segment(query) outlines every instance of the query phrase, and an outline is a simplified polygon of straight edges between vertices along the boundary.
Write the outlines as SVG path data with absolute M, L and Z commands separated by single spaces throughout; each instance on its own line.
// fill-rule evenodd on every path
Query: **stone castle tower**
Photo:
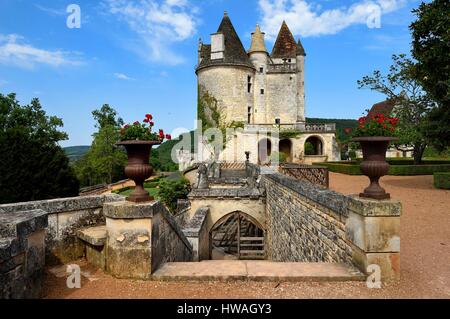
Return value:
M 307 123 L 305 117 L 305 51 L 300 39 L 296 40 L 284 21 L 270 54 L 264 40 L 264 34 L 258 25 L 252 35 L 250 48 L 246 51 L 226 12 L 217 31 L 211 35 L 211 44 L 205 44 L 200 39 L 198 50 L 198 64 L 196 68 L 199 92 L 199 104 L 198 117 L 212 126 L 242 128 L 241 132 L 235 133 L 231 140 L 227 140 L 226 145 L 222 151 L 214 153 L 222 161 L 245 161 L 245 153 L 249 153 L 251 162 L 264 165 L 273 162 L 270 155 L 274 152 L 284 153 L 287 162 L 312 164 L 310 163 L 341 159 L 335 135 L 335 124 Z M 205 161 L 212 156 L 205 149 L 210 147 L 206 142 L 198 141 L 197 161 Z M 278 130 L 278 138 L 267 132 L 274 128 Z M 214 104 L 212 109 L 208 104 Z
M 201 95 L 206 91 L 217 99 L 227 123 L 234 121 L 249 124 L 292 124 L 305 121 L 304 111 L 305 105 L 304 73 L 305 51 L 300 41 L 296 42 L 286 23 L 283 22 L 271 54 L 267 50 L 264 39 L 264 34 L 257 25 L 252 37 L 250 49 L 246 52 L 226 12 L 217 31 L 211 35 L 211 44 L 205 44 L 200 41 L 198 52 L 198 65 L 196 70 Z

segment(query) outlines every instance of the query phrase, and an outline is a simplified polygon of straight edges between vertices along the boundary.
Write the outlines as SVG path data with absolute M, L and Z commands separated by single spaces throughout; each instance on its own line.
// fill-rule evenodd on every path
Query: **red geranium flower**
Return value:
M 153 119 L 152 115 L 150 114 L 146 114 L 145 117 L 149 120 Z
M 166 139 L 171 140 L 171 135 L 170 134 L 166 134 Z
M 138 122 L 140 121 L 136 121 L 132 124 L 137 125 L 141 124 Z
M 145 123 L 149 123 L 149 119 L 147 118 L 142 121 Z
M 154 126 L 154 122 L 152 121 L 150 121 L 149 124 L 150 126 Z

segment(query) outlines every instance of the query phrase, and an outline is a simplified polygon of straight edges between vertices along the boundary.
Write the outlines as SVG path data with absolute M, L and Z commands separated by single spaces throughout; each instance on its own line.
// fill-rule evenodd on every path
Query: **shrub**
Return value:
M 349 158 L 352 159 L 352 160 L 357 158 L 357 155 L 355 150 L 350 150 L 348 154 Z
M 314 147 L 311 142 L 306 142 L 305 145 L 305 155 L 315 155 L 315 151 Z
M 410 176 L 415 175 L 432 175 L 436 172 L 446 171 L 450 172 L 450 164 L 444 165 L 446 164 L 424 164 L 422 165 L 391 165 L 389 169 L 388 175 Z
M 349 164 L 345 163 L 333 162 L 324 162 L 322 163 L 313 163 L 313 165 L 325 166 L 326 167 L 332 172 L 340 173 L 350 175 L 361 175 L 360 166 L 355 163 L 349 162 Z
M 177 199 L 186 199 L 188 194 L 190 190 L 190 185 L 188 179 L 182 179 L 180 180 L 162 180 L 160 183 L 159 194 L 159 198 L 168 208 L 173 214 L 176 210 L 177 204 Z
M 450 189 L 450 172 L 437 172 L 433 174 L 434 178 L 434 186 L 437 188 L 446 189 Z
M 287 160 L 287 155 L 285 153 L 281 152 L 272 152 L 271 156 L 270 157 L 271 163 L 274 163 L 278 161 L 278 163 L 285 163 Z

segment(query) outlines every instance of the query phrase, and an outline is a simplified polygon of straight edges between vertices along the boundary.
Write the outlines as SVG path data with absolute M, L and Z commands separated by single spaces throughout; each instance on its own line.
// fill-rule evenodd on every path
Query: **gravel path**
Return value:
M 401 201 L 403 205 L 403 213 L 401 219 L 401 280 L 394 284 L 383 284 L 382 289 L 369 289 L 362 282 L 331 283 L 268 283 L 246 282 L 223 283 L 217 282 L 204 283 L 186 282 L 164 282 L 119 280 L 91 268 L 82 260 L 78 262 L 84 272 L 81 289 L 69 290 L 66 286 L 64 276 L 58 277 L 50 273 L 46 275 L 44 294 L 46 298 L 227 298 L 342 298 L 450 298 L 450 191 L 433 189 L 433 176 L 413 176 L 409 177 L 387 176 L 382 179 L 382 185 L 390 192 L 392 197 Z M 353 176 L 331 173 L 330 180 L 330 188 L 345 194 L 359 193 L 368 183 L 368 178 L 361 176 Z

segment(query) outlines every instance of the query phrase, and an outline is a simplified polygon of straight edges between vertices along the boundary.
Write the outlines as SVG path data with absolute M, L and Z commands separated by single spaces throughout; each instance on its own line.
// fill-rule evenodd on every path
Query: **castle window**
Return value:
M 288 62 L 291 63 L 291 59 L 288 59 Z
M 252 85 L 251 80 L 252 80 L 251 76 L 248 76 L 248 80 L 247 78 L 248 82 L 247 84 L 248 86 L 248 93 L 251 93 L 251 89 Z
M 261 89 L 260 92 L 263 96 L 264 93 L 264 89 Z
M 260 73 L 263 73 L 264 72 L 264 68 L 262 67 L 260 67 Z
M 280 125 L 281 122 L 279 118 L 276 118 L 275 120 L 275 124 Z
M 252 123 L 251 122 L 252 108 L 253 107 L 248 107 L 248 124 Z

